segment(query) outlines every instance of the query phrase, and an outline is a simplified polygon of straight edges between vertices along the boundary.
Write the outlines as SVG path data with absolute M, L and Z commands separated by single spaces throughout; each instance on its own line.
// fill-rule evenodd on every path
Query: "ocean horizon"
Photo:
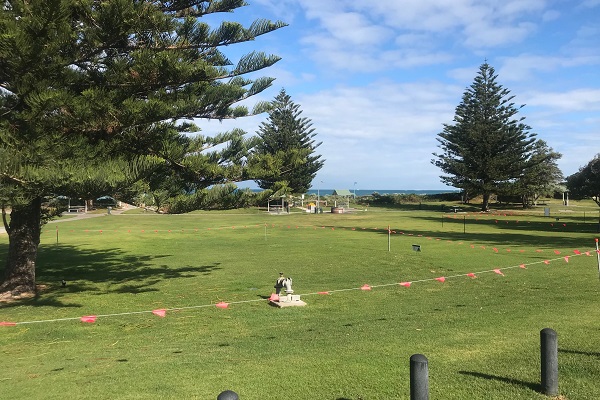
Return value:
M 382 195 L 385 194 L 405 194 L 428 195 L 433 195 L 447 193 L 460 193 L 460 190 L 456 189 L 441 189 L 437 190 L 421 189 L 373 189 L 348 189 L 353 195 L 360 196 L 366 196 L 371 195 L 375 192 Z M 319 194 L 323 196 L 332 195 L 335 189 L 309 189 L 306 194 L 315 195 Z M 255 192 L 259 192 L 263 189 L 251 189 Z

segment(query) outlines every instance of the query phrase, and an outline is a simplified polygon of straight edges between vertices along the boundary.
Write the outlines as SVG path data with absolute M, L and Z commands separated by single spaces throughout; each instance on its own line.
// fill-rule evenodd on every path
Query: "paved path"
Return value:
M 68 218 L 55 219 L 48 222 L 49 224 L 56 223 L 71 221 L 82 219 L 92 218 L 106 216 L 108 213 L 82 213 L 72 214 L 66 213 L 63 215 L 69 215 L 72 217 Z M 136 208 L 136 207 L 130 205 L 118 210 L 112 209 L 111 211 L 111 215 L 118 215 L 125 211 L 129 209 Z M 6 231 L 3 224 L 0 222 L 0 235 L 6 235 Z

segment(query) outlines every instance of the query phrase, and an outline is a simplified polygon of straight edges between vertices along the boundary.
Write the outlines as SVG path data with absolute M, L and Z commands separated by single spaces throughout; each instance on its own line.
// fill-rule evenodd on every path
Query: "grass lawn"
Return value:
M 420 352 L 429 358 L 430 399 L 548 399 L 540 393 L 540 330 L 548 326 L 558 332 L 560 399 L 600 399 L 600 284 L 595 246 L 598 209 L 576 204 L 568 207 L 552 204 L 550 217 L 545 217 L 543 207 L 532 211 L 506 210 L 489 215 L 474 213 L 441 213 L 435 205 L 389 209 L 374 208 L 350 214 L 309 214 L 271 215 L 255 210 L 192 213 L 185 215 L 122 214 L 48 224 L 44 226 L 37 264 L 37 281 L 46 287 L 38 298 L 24 302 L 0 305 L 0 321 L 18 322 L 16 326 L 0 326 L 0 355 L 4 362 L 0 382 L 0 397 L 59 399 L 215 399 L 222 390 L 235 390 L 242 399 L 409 399 L 409 357 Z M 267 304 L 279 271 L 294 278 L 294 289 L 308 305 L 304 307 L 279 309 Z M 6 259 L 8 238 L 0 234 L 0 262 Z M 95 323 L 82 323 L 79 316 L 98 315 Z M 151 313 L 156 309 L 167 309 L 164 319 Z M 219 302 L 229 303 L 228 309 L 214 307 Z M 421 246 L 421 252 L 413 251 L 413 243 Z

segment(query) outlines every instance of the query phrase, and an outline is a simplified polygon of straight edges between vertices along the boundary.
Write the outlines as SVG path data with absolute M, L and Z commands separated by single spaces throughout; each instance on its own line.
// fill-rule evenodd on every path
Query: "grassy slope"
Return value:
M 269 399 L 284 396 L 295 399 L 404 399 L 409 397 L 409 356 L 420 352 L 429 358 L 431 399 L 545 399 L 539 393 L 539 330 L 549 326 L 559 333 L 560 391 L 568 399 L 600 398 L 598 338 L 598 275 L 596 257 L 574 256 L 566 263 L 562 256 L 593 247 L 595 225 L 567 215 L 558 221 L 537 215 L 476 216 L 446 215 L 443 226 L 440 212 L 371 210 L 367 213 L 275 216 L 252 213 L 201 213 L 179 216 L 128 215 L 104 217 L 45 226 L 38 264 L 38 280 L 49 287 L 36 301 L 0 307 L 0 321 L 29 321 L 180 307 L 208 306 L 167 312 L 165 319 L 146 313 L 99 318 L 94 325 L 73 320 L 0 327 L 0 352 L 9 365 L 0 376 L 0 390 L 14 398 L 187 398 L 210 399 L 226 388 L 236 390 L 243 399 Z M 305 295 L 306 308 L 276 309 L 265 304 L 279 270 L 293 277 L 295 291 L 302 294 L 331 290 L 332 295 Z M 356 289 L 364 284 L 383 285 L 413 280 L 411 288 L 392 285 L 365 291 Z M 461 275 L 441 283 L 432 279 L 482 271 L 475 280 Z M 226 310 L 210 306 L 220 301 L 235 302 Z M 392 226 L 391 251 L 387 252 L 387 224 Z M 424 251 L 413 252 L 410 245 L 419 243 Z M 69 282 L 65 289 L 57 283 L 64 278 Z M 490 271 L 501 267 L 505 277 Z

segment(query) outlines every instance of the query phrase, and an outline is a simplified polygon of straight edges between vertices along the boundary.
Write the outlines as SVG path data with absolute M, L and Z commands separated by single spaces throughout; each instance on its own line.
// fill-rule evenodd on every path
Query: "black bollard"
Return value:
M 230 390 L 227 390 L 222 392 L 218 395 L 217 400 L 239 400 L 238 394 Z
M 541 390 L 543 394 L 554 396 L 558 395 L 558 357 L 557 334 L 555 331 L 549 328 L 545 328 L 540 331 L 541 347 Z
M 410 400 L 429 400 L 428 370 L 428 360 L 423 354 L 415 354 L 410 357 Z

